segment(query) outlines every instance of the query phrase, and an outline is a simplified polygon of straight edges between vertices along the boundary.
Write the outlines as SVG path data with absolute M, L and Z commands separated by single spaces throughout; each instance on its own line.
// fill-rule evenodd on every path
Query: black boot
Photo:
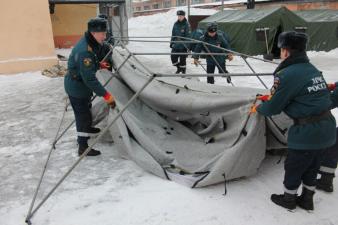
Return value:
M 181 70 L 182 74 L 186 74 L 186 68 L 181 68 Z
M 294 194 L 285 193 L 280 195 L 274 194 L 272 194 L 271 197 L 272 202 L 273 202 L 278 205 L 287 209 L 288 209 L 292 210 L 296 208 L 296 196 L 298 195 Z
M 207 83 L 214 84 L 214 77 L 210 76 L 207 76 Z
M 179 74 L 181 70 L 179 66 L 177 66 L 176 65 L 177 69 L 175 73 L 175 74 Z
M 298 196 L 296 201 L 298 206 L 306 210 L 314 210 L 313 196 L 315 192 L 304 187 L 303 187 L 301 196 Z
M 101 154 L 101 152 L 97 150 L 93 149 L 92 149 L 88 152 L 87 156 L 96 156 Z M 83 146 L 79 146 L 78 153 L 79 157 L 80 156 L 84 153 L 88 146 L 87 147 Z
M 322 190 L 326 192 L 333 192 L 333 182 L 334 174 L 324 173 L 322 173 L 321 176 L 321 178 L 317 180 L 317 184 L 316 188 L 319 190 Z

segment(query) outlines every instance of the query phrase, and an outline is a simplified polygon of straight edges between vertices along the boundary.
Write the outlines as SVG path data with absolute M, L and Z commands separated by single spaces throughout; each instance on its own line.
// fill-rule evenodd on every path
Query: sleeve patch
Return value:
M 276 91 L 276 90 L 280 84 L 280 78 L 276 76 L 274 79 L 274 83 L 270 91 L 271 91 L 271 95 L 274 95 Z
M 275 77 L 274 80 L 274 84 L 275 84 L 279 85 L 280 83 L 280 78 L 279 77 Z

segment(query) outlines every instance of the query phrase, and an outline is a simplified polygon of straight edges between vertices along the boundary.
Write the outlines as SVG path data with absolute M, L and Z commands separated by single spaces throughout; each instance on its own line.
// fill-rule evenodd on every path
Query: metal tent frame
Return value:
M 136 56 L 141 55 L 171 55 L 175 53 L 161 53 L 131 52 L 124 43 L 127 42 L 137 41 L 150 42 L 170 42 L 170 40 L 142 40 L 145 39 L 167 39 L 172 37 L 123 37 L 117 38 L 117 41 L 114 46 L 109 43 L 110 51 L 103 60 L 105 60 L 117 46 L 121 46 L 128 54 L 124 56 L 124 60 L 118 68 L 114 68 L 114 71 L 109 79 L 105 82 L 104 87 L 110 82 L 112 78 L 117 76 L 120 70 L 129 60 L 131 58 L 141 65 L 148 77 L 147 81 L 143 85 L 124 106 L 120 106 L 116 109 L 118 113 L 111 121 L 99 134 L 92 143 L 74 163 L 64 175 L 59 179 L 55 185 L 35 207 L 35 202 L 49 162 L 52 153 L 56 148 L 57 143 L 75 122 L 74 120 L 60 133 L 62 123 L 69 103 L 66 103 L 55 137 L 53 141 L 41 174 L 28 211 L 25 221 L 28 224 L 32 224 L 31 220 L 36 213 L 62 183 L 85 157 L 92 148 L 104 135 L 123 113 L 140 95 L 147 86 L 157 77 L 205 77 L 209 74 L 176 74 L 156 73 L 145 66 Z M 216 60 L 213 56 L 221 54 L 230 53 L 241 57 L 253 73 L 226 73 L 214 74 L 213 76 L 225 77 L 234 76 L 253 76 L 257 77 L 263 86 L 267 89 L 266 84 L 261 80 L 260 76 L 272 76 L 272 73 L 256 73 L 252 66 L 246 59 L 249 58 L 275 64 L 277 63 L 263 59 L 247 55 L 207 43 L 189 38 L 185 38 L 179 37 L 184 41 L 174 41 L 177 43 L 200 43 L 204 45 L 207 50 L 210 46 L 221 49 L 226 53 L 213 53 L 210 52 L 206 53 L 199 53 L 199 55 L 211 55 L 215 61 Z M 194 53 L 186 52 L 185 55 L 193 55 Z M 97 97 L 93 96 L 92 101 Z

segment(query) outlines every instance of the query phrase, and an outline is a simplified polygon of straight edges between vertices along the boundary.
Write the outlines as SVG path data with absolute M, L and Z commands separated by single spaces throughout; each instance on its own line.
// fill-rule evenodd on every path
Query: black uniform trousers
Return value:
M 322 163 L 320 169 L 320 173 L 325 173 L 334 174 L 337 167 L 338 159 L 338 133 L 337 134 L 336 144 L 331 147 L 324 153 Z M 337 133 L 338 131 L 338 129 L 337 127 Z
M 77 137 L 77 141 L 80 147 L 84 148 L 88 147 L 88 140 L 90 137 L 89 131 L 90 131 L 92 125 L 91 102 L 91 98 L 78 98 L 70 96 L 69 95 L 69 99 L 74 112 L 75 119 L 78 138 Z
M 228 73 L 228 71 L 226 69 L 225 63 L 219 63 L 218 62 L 219 66 L 214 64 L 208 64 L 207 62 L 207 73 L 210 74 L 214 74 L 216 66 L 218 68 L 218 72 L 221 73 Z M 212 76 L 207 76 L 207 83 L 214 84 L 214 77 Z
M 304 187 L 310 190 L 314 190 L 316 185 L 316 180 L 319 170 L 321 163 L 322 157 L 325 153 L 327 149 L 306 150 L 298 149 L 288 149 L 287 155 L 284 166 L 285 171 L 284 182 L 285 192 L 292 194 L 296 194 L 298 188 L 302 182 Z
M 179 73 L 180 72 L 185 73 L 186 69 L 186 61 L 187 55 L 183 55 L 175 54 L 176 55 L 171 55 L 171 59 L 172 65 L 177 67 Z M 172 53 L 187 53 L 187 50 L 185 49 L 172 49 Z

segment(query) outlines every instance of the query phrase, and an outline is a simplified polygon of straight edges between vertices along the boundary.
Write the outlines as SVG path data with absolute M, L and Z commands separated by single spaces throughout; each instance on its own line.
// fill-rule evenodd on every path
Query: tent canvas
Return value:
M 217 22 L 220 30 L 224 31 L 230 36 L 231 44 L 233 50 L 250 55 L 258 55 L 262 54 L 273 53 L 277 56 L 279 55 L 279 50 L 277 47 L 277 37 L 281 32 L 291 30 L 296 30 L 305 26 L 306 26 L 306 22 L 301 18 L 283 6 L 279 8 L 260 9 L 240 10 L 231 10 L 221 11 L 203 20 L 199 24 L 199 28 L 205 28 L 208 22 Z
M 333 49 L 338 47 L 338 10 L 319 9 L 321 10 L 316 10 L 296 11 L 295 13 L 299 16 L 303 18 L 307 23 L 307 28 L 306 32 L 309 36 L 308 50 L 323 51 L 329 51 Z
M 257 114 L 249 115 L 248 111 L 258 93 L 265 93 L 266 90 L 236 87 L 227 87 L 207 84 L 196 80 L 177 77 L 161 77 L 154 80 L 145 88 L 139 97 L 122 115 L 110 129 L 115 145 L 123 157 L 133 160 L 142 168 L 155 175 L 181 183 L 191 187 L 201 187 L 222 182 L 236 178 L 248 176 L 255 174 L 264 158 L 267 149 L 276 148 L 285 148 L 286 133 L 282 132 L 289 124 L 285 121 L 291 121 L 285 116 L 273 117 L 274 123 Z M 106 88 L 115 96 L 118 108 L 111 112 L 108 118 L 108 123 L 118 111 L 147 81 L 149 77 L 141 65 L 137 61 L 129 59 L 120 70 L 118 79 L 114 79 L 107 84 Z M 120 50 L 114 50 L 113 59 L 115 66 L 119 67 L 127 56 L 127 53 Z M 99 77 L 104 84 L 111 75 L 100 72 Z

